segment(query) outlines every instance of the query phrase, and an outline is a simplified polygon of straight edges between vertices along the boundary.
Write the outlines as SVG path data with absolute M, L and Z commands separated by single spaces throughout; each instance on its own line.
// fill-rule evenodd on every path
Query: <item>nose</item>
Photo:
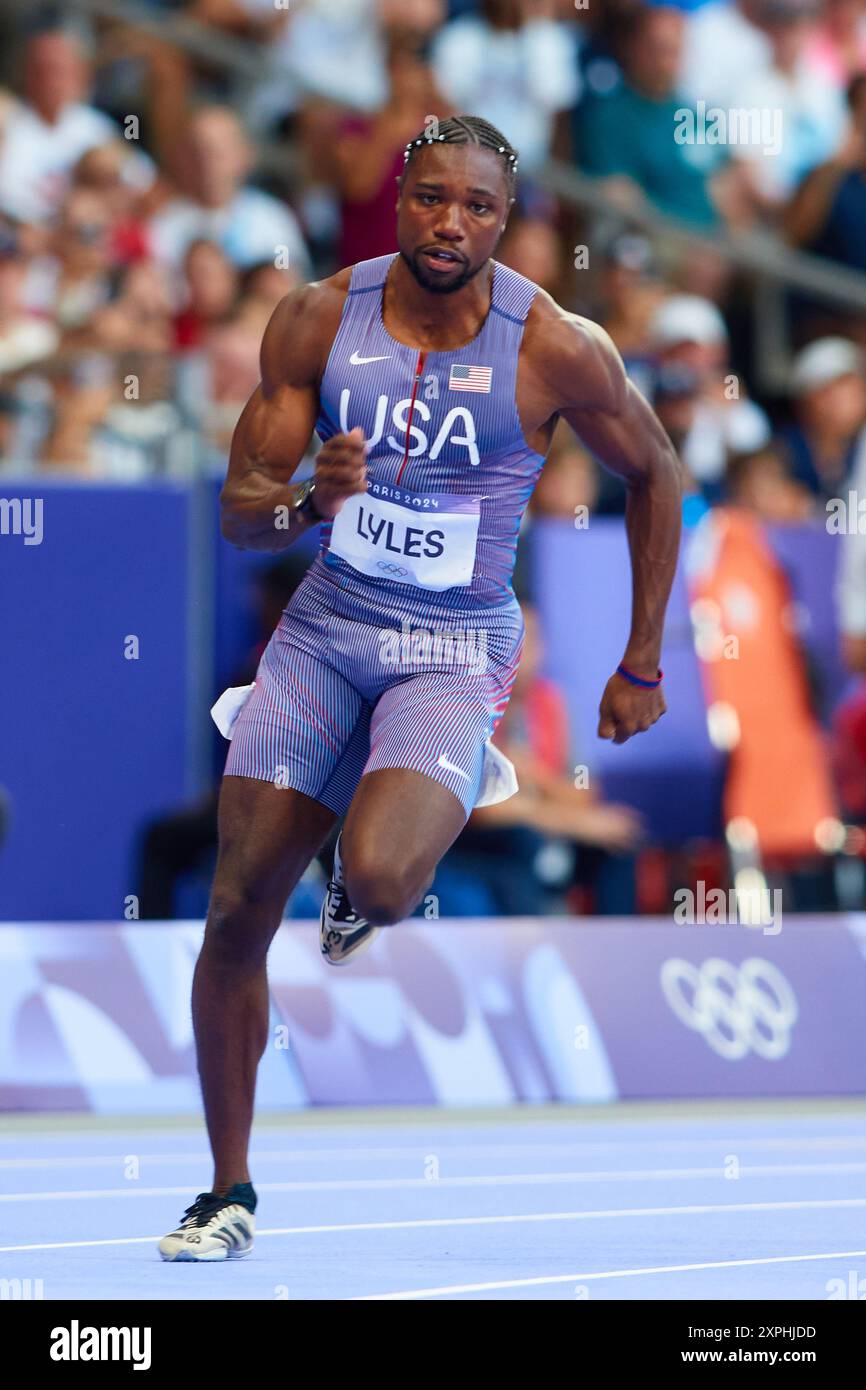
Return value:
M 441 204 L 434 228 L 435 235 L 444 239 L 452 241 L 460 241 L 464 236 L 461 213 L 458 204 Z

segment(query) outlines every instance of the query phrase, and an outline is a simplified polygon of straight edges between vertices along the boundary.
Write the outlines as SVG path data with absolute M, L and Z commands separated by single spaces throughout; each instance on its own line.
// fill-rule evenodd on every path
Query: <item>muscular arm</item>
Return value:
M 681 529 L 683 470 L 668 436 L 642 395 L 627 379 L 621 357 L 605 331 L 589 321 L 558 311 L 545 336 L 544 368 L 557 413 L 567 420 L 583 443 L 608 470 L 623 478 L 627 489 L 626 524 L 632 571 L 632 625 L 621 661 L 634 675 L 654 680 L 659 663 L 665 612 L 676 568 Z M 649 691 L 613 676 L 602 700 L 599 734 L 619 742 L 649 727 L 666 708 L 660 690 Z
M 682 469 L 669 438 L 643 396 L 626 377 L 621 358 L 606 333 L 593 323 L 571 320 L 581 340 L 571 353 L 572 382 L 564 385 L 573 399 L 560 413 L 605 468 L 623 478 L 627 489 L 626 524 L 632 569 L 632 623 L 622 663 L 635 673 L 653 679 L 659 662 L 664 616 L 676 567 L 681 529 Z
M 288 528 L 277 529 L 276 520 L 293 501 L 289 483 L 303 457 L 313 433 L 317 408 L 316 380 L 320 359 L 316 340 L 313 298 L 318 287 L 304 286 L 286 296 L 276 308 L 265 332 L 260 353 L 261 381 L 244 408 L 233 434 L 227 478 L 220 495 L 222 535 L 241 548 L 274 551 L 290 547 L 306 524 L 292 515 Z
M 834 200 L 847 171 L 842 163 L 832 160 L 811 171 L 796 190 L 784 214 L 783 229 L 789 241 L 801 246 L 806 245 L 822 232 Z

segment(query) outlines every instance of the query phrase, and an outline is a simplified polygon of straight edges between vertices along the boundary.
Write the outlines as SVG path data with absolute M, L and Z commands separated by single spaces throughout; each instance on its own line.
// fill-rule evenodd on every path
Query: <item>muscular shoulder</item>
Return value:
M 285 385 L 300 387 L 317 386 L 337 330 L 351 279 L 350 267 L 324 280 L 300 286 L 290 292 L 279 302 L 266 328 L 261 347 L 261 377 L 266 390 Z
M 534 377 L 544 384 L 552 399 L 551 411 L 590 409 L 615 412 L 620 408 L 626 385 L 624 367 L 618 351 L 606 331 L 593 321 L 565 310 L 540 289 L 534 300 L 527 318 L 523 348 L 527 363 Z

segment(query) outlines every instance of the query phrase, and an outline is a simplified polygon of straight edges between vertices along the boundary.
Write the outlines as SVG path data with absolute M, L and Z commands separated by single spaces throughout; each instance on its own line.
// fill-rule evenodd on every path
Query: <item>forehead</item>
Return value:
M 84 55 L 75 42 L 64 35 L 51 33 L 38 37 L 31 42 L 27 51 L 27 58 L 31 64 L 59 67 L 83 65 Z
M 492 149 L 472 144 L 460 145 L 434 141 L 430 144 L 424 143 L 420 146 L 414 146 L 407 169 L 407 179 L 439 183 L 455 192 L 484 188 L 493 193 L 508 194 L 508 182 L 505 156 Z
M 632 48 L 640 51 L 644 44 L 659 45 L 677 44 L 683 39 L 685 24 L 684 17 L 681 12 L 671 9 L 647 10 L 642 23 L 636 27 L 633 37 Z

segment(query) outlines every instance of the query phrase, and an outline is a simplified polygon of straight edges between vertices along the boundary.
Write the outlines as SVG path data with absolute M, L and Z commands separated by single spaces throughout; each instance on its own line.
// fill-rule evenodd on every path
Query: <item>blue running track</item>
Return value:
M 259 1197 L 256 1245 L 248 1259 L 211 1265 L 161 1263 L 155 1245 L 197 1193 L 210 1187 L 211 1169 L 202 1121 L 70 1116 L 0 1117 L 0 1278 L 39 1281 L 44 1299 L 466 1299 L 825 1299 L 866 1295 L 866 1107 L 862 1102 L 791 1103 L 517 1107 L 507 1111 L 310 1111 L 260 1119 L 255 1127 L 251 1171 Z

